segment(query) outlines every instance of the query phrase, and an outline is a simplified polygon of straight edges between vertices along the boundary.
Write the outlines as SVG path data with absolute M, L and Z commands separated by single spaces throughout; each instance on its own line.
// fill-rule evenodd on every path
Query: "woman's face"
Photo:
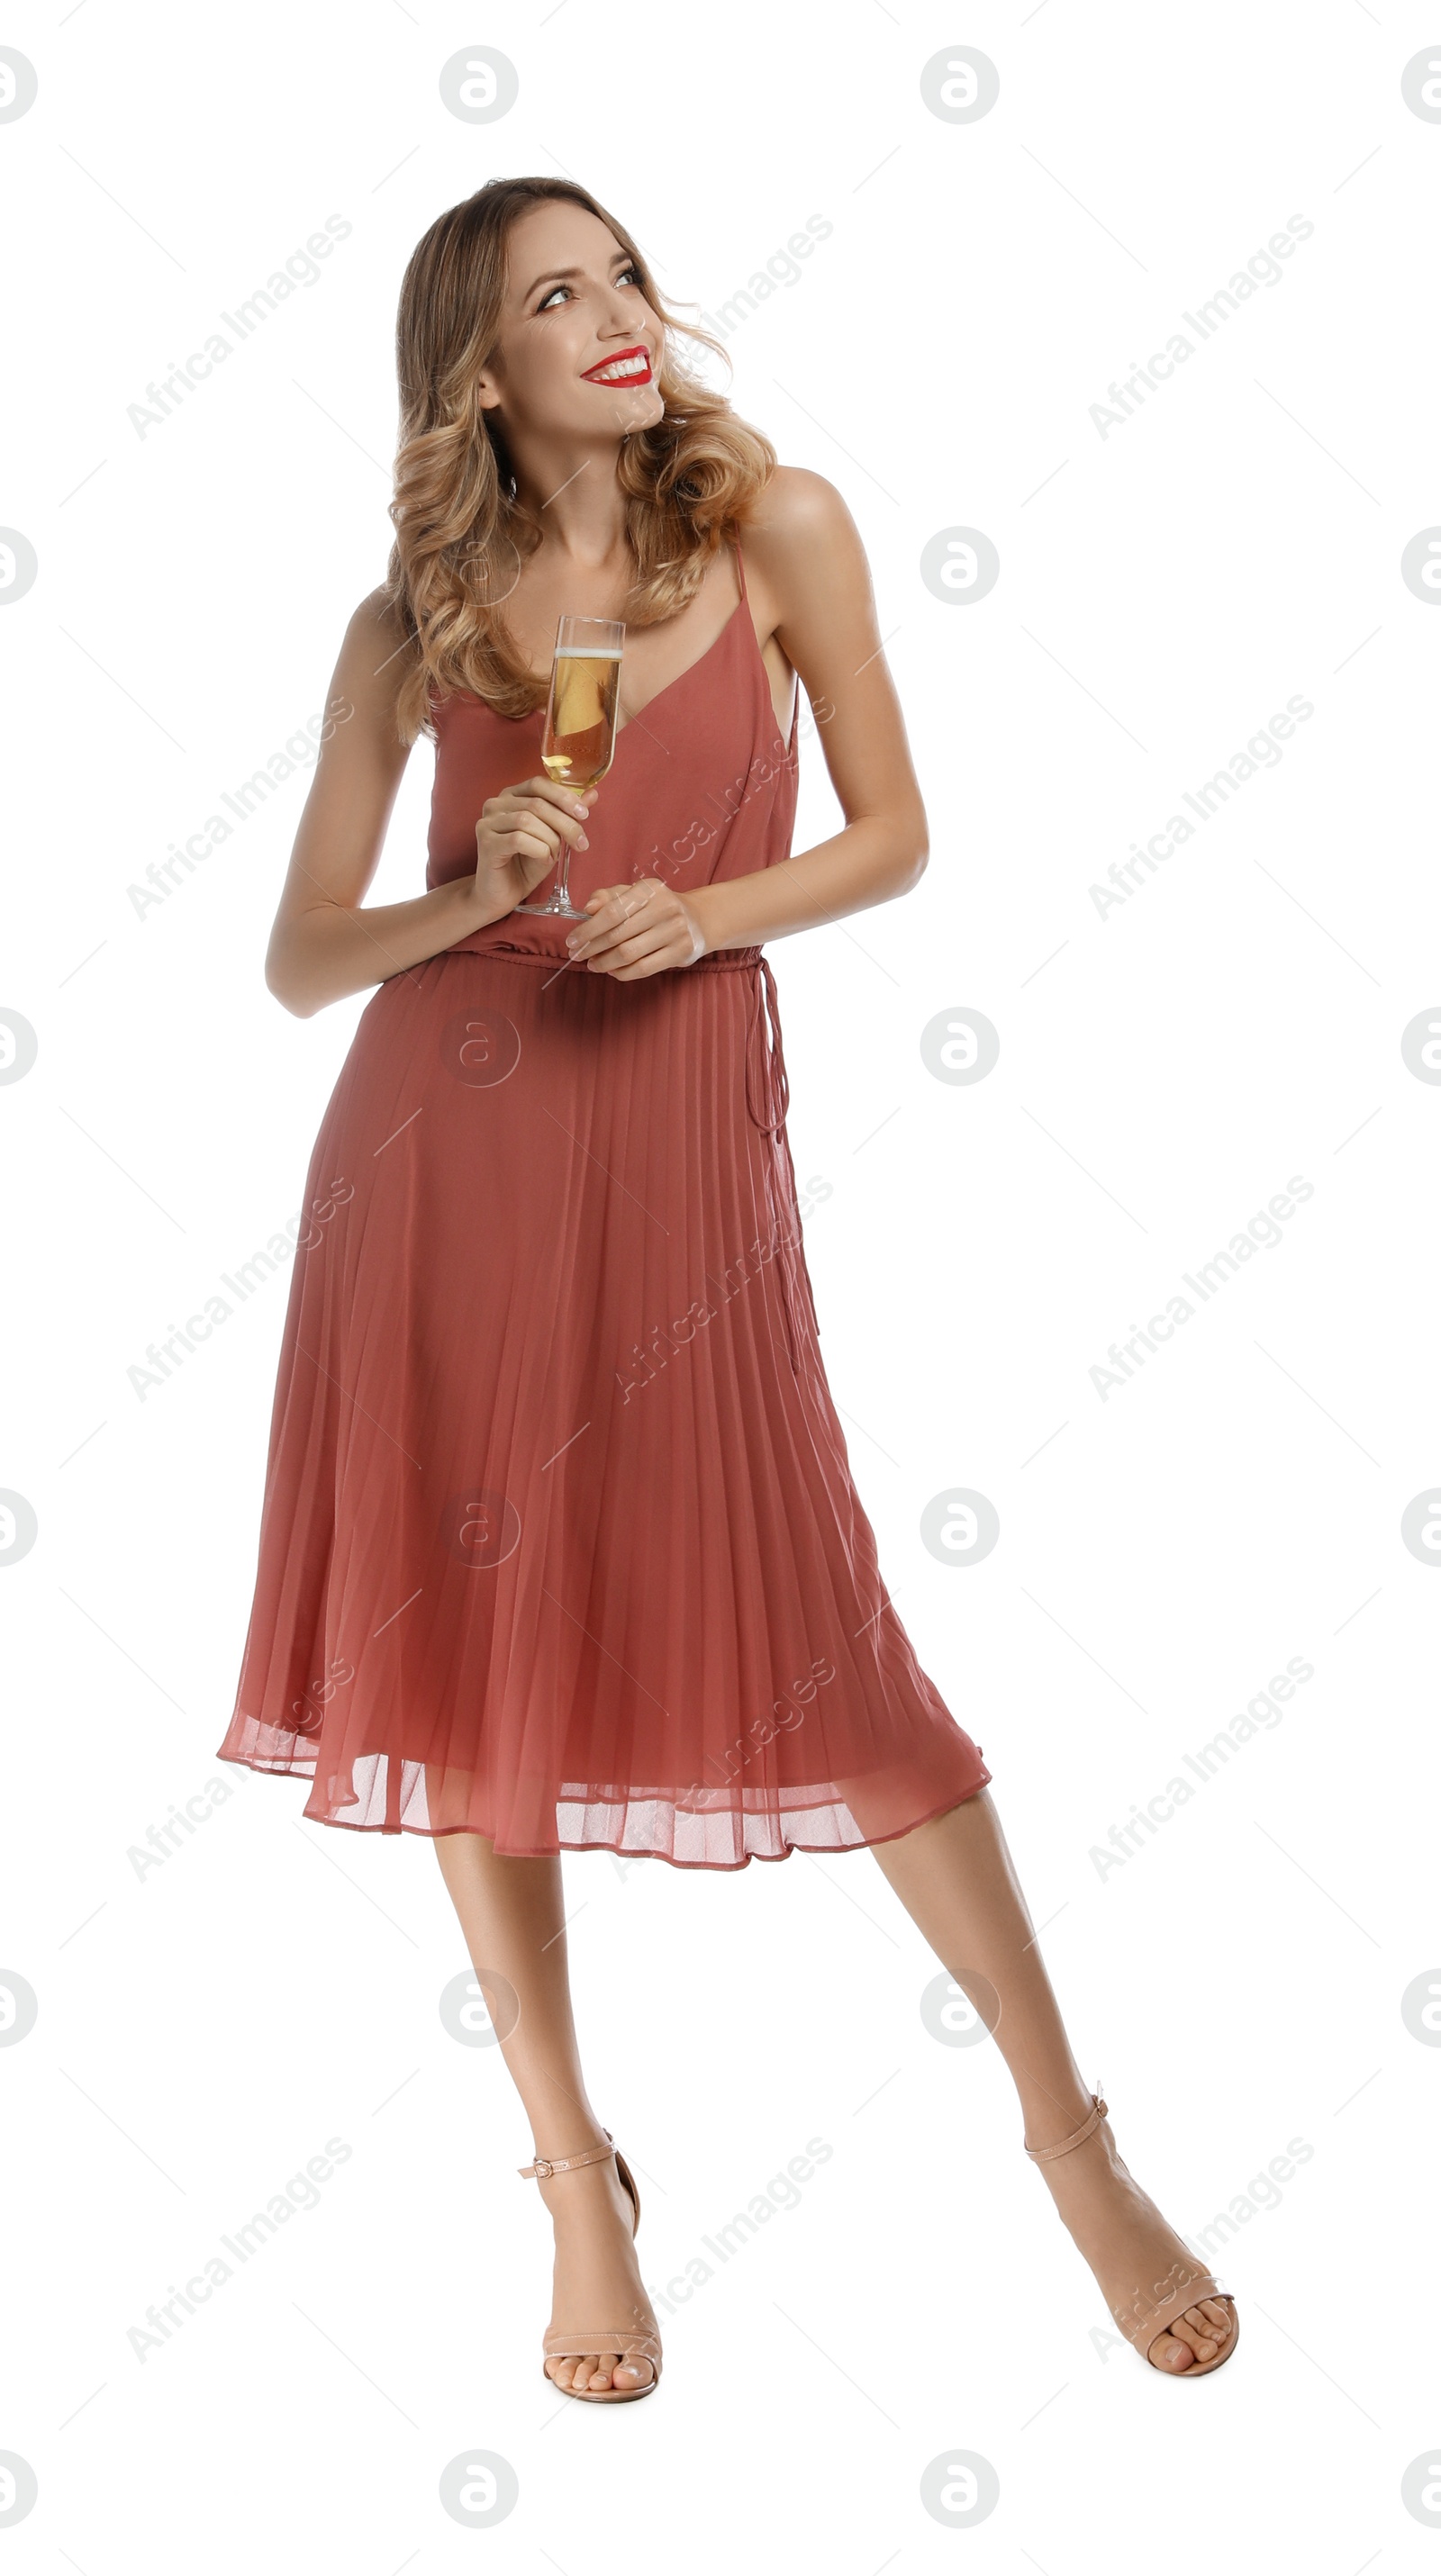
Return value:
M 497 348 L 477 387 L 483 408 L 497 408 L 507 432 L 581 441 L 618 437 L 652 425 L 665 409 L 656 379 L 663 351 L 664 327 L 642 292 L 634 266 L 607 226 L 573 202 L 554 200 L 540 203 L 517 220 L 509 235 L 507 293 Z

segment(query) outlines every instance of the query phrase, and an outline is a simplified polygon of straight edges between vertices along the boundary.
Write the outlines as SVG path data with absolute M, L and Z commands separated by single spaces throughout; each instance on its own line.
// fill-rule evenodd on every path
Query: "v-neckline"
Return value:
M 740 610 L 748 606 L 744 592 L 736 603 L 723 625 L 703 652 L 690 664 L 677 673 L 621 724 L 616 724 L 615 735 L 616 741 L 684 680 L 704 666 L 728 635 Z M 757 638 L 757 653 L 759 658 L 759 643 Z
M 615 728 L 615 744 L 658 703 L 707 664 L 731 632 L 737 617 L 743 609 L 749 618 L 749 604 L 737 546 L 734 550 L 741 593 L 725 622 L 702 653 L 651 696 L 637 712 Z M 755 661 L 764 690 L 767 706 L 779 737 L 789 745 L 794 738 L 799 709 L 799 690 L 793 708 L 788 738 L 776 713 L 770 678 L 753 619 L 749 620 Z M 544 722 L 544 702 L 525 716 L 501 719 L 510 723 Z M 491 713 L 496 713 L 482 697 L 477 702 Z M 531 675 L 539 686 L 538 675 Z

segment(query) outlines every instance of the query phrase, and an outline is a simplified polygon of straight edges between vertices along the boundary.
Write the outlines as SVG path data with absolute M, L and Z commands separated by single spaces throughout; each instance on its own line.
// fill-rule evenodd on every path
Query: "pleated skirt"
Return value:
M 363 1014 L 313 1149 L 279 1367 L 252 1616 L 223 1758 L 311 1780 L 307 1817 L 360 1830 L 481 1833 L 512 1856 L 597 1846 L 713 1869 L 890 1839 L 975 1793 L 991 1775 L 920 1665 L 886 1593 L 822 1363 L 785 1123 L 787 1092 L 773 977 L 759 949 L 713 953 L 689 968 L 625 984 L 523 949 L 453 950 L 383 984 Z

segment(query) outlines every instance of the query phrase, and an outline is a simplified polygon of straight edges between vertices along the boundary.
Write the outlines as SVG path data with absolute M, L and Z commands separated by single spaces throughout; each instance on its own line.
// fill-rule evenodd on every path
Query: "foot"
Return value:
M 1189 2250 L 1131 2175 L 1117 2152 L 1108 2120 L 1102 2119 L 1093 2135 L 1076 2149 L 1039 2165 L 1062 2219 L 1097 2280 L 1116 2323 L 1123 2333 L 1160 2297 L 1183 2293 L 1189 2278 L 1204 2278 L 1209 2267 Z M 1237 2331 L 1233 2301 L 1203 2296 L 1149 2343 L 1145 2357 L 1158 2368 L 1176 2375 L 1213 2364 L 1224 2356 Z M 1056 2137 L 1079 2125 L 1087 2110 L 1056 2125 Z M 1046 2146 L 1054 2138 L 1041 2128 L 1029 2143 Z
M 538 2180 L 555 2227 L 552 2332 L 586 2331 L 600 2324 L 619 2330 L 630 2320 L 638 2336 L 658 2330 L 642 2281 L 634 2248 L 633 2207 L 611 2155 L 596 2164 Z M 562 2389 L 592 2393 L 635 2393 L 656 2376 L 649 2357 L 627 2359 L 613 2351 L 547 2360 L 545 2372 Z

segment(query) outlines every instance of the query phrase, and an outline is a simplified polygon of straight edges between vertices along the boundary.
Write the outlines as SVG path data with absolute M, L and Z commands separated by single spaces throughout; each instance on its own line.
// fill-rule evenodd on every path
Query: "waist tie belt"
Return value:
M 803 1267 L 795 1177 L 784 1125 L 789 1105 L 789 1087 L 783 1052 L 776 986 L 769 962 L 762 951 L 742 952 L 741 963 L 758 966 L 748 1018 L 745 1066 L 745 1087 L 748 1115 L 774 1149 L 766 1159 L 764 1186 L 771 1228 L 791 1370 L 799 1375 L 799 1349 L 805 1337 L 798 1272 Z
M 789 1085 L 783 1056 L 775 980 L 768 959 L 761 953 L 748 1022 L 745 1071 L 747 1110 L 758 1128 L 775 1141 L 781 1137 L 789 1104 Z M 758 1081 L 753 1088 L 752 1073 L 758 1071 Z

